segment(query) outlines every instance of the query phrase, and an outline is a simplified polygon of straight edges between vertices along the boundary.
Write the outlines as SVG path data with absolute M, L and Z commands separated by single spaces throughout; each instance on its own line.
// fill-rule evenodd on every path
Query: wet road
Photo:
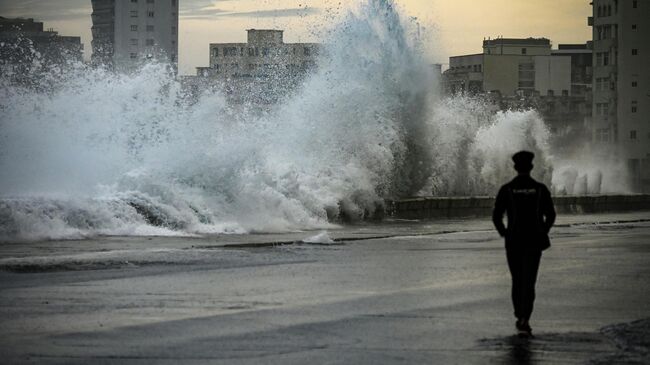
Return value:
M 647 360 L 648 321 L 622 326 L 610 326 L 650 318 L 650 224 L 645 222 L 558 227 L 554 232 L 553 247 L 543 255 L 532 327 L 537 337 L 527 342 L 514 337 L 514 324 L 509 296 L 509 280 L 502 243 L 495 233 L 474 222 L 469 232 L 443 233 L 338 242 L 330 245 L 302 244 L 255 248 L 226 248 L 194 243 L 186 248 L 169 242 L 156 246 L 157 239 L 149 240 L 146 249 L 134 249 L 138 242 L 129 241 L 129 250 L 114 249 L 68 256 L 66 265 L 48 265 L 50 258 L 33 243 L 34 256 L 23 252 L 22 272 L 11 271 L 9 249 L 1 256 L 5 271 L 0 272 L 0 355 L 7 363 L 200 363 L 267 364 L 341 363 L 358 364 L 399 363 L 481 364 L 490 363 L 628 363 Z M 647 340 L 627 347 L 631 335 Z M 413 223 L 410 231 L 422 232 L 421 224 Z

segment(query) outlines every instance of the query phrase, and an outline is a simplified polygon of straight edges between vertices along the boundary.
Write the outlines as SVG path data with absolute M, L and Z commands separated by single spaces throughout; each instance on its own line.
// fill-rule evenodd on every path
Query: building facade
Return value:
M 247 33 L 247 43 L 210 43 L 209 67 L 197 67 L 197 77 L 207 79 L 211 82 L 222 86 L 235 102 L 251 102 L 259 104 L 272 104 L 299 85 L 306 75 L 315 69 L 318 55 L 321 49 L 320 45 L 316 43 L 284 43 L 282 30 L 265 30 L 249 29 Z
M 177 71 L 178 57 L 178 0 L 92 0 L 92 33 L 93 37 L 92 44 L 93 51 L 92 60 L 94 64 L 105 65 L 118 71 L 132 71 L 145 62 L 153 59 L 171 64 L 173 68 Z
M 610 147 L 625 160 L 631 185 L 635 191 L 650 192 L 650 66 L 650 2 L 646 0 L 592 0 L 593 14 L 588 20 L 588 24 L 592 26 L 594 75 L 593 76 L 593 116 L 591 124 L 592 138 L 594 144 Z
M 583 136 L 585 132 L 585 121 L 591 113 L 590 100 L 591 55 L 590 44 L 576 45 L 560 45 L 556 51 L 552 49 L 550 40 L 543 38 L 514 39 L 509 37 L 483 40 L 483 53 L 450 57 L 449 68 L 444 74 L 445 91 L 450 94 L 459 93 L 486 94 L 504 110 L 512 108 L 534 108 L 539 111 L 556 136 L 574 140 Z
M 44 24 L 33 19 L 17 18 L 13 19 L 0 17 L 0 76 L 9 78 L 15 82 L 22 83 L 31 83 L 37 79 L 43 80 L 38 74 L 45 72 L 60 71 L 68 65 L 70 61 L 81 62 L 83 46 L 80 37 L 62 36 L 51 29 L 44 31 Z
M 447 89 L 451 92 L 495 92 L 505 96 L 531 96 L 536 93 L 540 95 L 570 95 L 571 87 L 570 77 L 571 71 L 571 58 L 552 54 L 550 40 L 543 38 L 514 39 L 508 38 L 498 38 L 483 41 L 483 54 L 478 54 L 450 57 L 450 68 L 445 72 Z

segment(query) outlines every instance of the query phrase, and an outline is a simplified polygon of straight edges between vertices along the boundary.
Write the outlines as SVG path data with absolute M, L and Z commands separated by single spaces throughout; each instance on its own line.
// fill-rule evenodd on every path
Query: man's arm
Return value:
M 504 186 L 499 191 L 495 201 L 495 205 L 493 210 L 492 219 L 494 225 L 497 230 L 502 237 L 506 235 L 507 230 L 503 222 L 503 216 L 506 211 L 507 204 L 506 189 Z
M 547 234 L 555 222 L 556 218 L 556 214 L 554 206 L 550 192 L 546 186 L 544 186 L 542 192 L 542 211 L 545 218 L 544 223 L 544 229 Z

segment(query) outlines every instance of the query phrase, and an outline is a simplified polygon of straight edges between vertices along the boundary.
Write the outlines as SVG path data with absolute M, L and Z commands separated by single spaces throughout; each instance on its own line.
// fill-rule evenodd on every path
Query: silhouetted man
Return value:
M 501 187 L 497 196 L 493 213 L 493 222 L 500 235 L 505 238 L 505 244 L 508 264 L 512 279 L 512 299 L 516 320 L 516 327 L 520 334 L 531 334 L 532 330 L 529 324 L 529 320 L 532 313 L 535 296 L 535 285 L 542 251 L 551 246 L 548 234 L 555 220 L 556 215 L 549 190 L 545 185 L 534 180 L 530 175 L 533 165 L 534 153 L 526 151 L 521 151 L 513 155 L 514 167 L 518 174 L 513 180 Z M 507 215 L 508 227 L 506 228 L 503 222 L 504 211 Z

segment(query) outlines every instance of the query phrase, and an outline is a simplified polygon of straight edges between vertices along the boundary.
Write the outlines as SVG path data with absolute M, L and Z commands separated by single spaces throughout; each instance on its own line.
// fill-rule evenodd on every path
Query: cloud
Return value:
M 229 2 L 245 2 L 250 0 L 181 0 L 180 3 L 179 15 L 184 18 L 197 19 L 206 19 L 213 18 L 219 14 L 227 12 L 226 11 L 215 7 L 218 3 Z
M 179 15 L 183 18 L 188 19 L 209 19 L 214 18 L 222 14 L 227 12 L 223 10 L 215 8 L 202 8 L 204 9 L 199 9 L 181 10 Z
M 44 0 L 23 0 L 21 1 L 12 1 L 10 2 L 0 1 L 0 13 L 7 17 L 23 17 L 36 18 L 34 20 L 45 21 L 75 20 L 85 18 L 89 18 L 92 11 L 90 0 L 60 0 L 56 1 Z
M 269 18 L 292 17 L 297 17 L 308 16 L 320 13 L 322 9 L 314 7 L 299 7 L 297 8 L 285 8 L 281 9 L 265 10 L 242 12 L 222 12 L 216 15 L 218 17 L 234 17 L 257 18 Z
M 92 9 L 90 0 L 34 0 L 6 1 L 0 0 L 0 14 L 9 17 L 29 17 L 41 21 L 72 21 L 90 17 Z M 187 19 L 216 19 L 221 17 L 244 18 L 268 18 L 301 17 L 317 14 L 322 11 L 316 7 L 308 7 L 286 8 L 266 10 L 242 11 L 225 10 L 216 6 L 223 3 L 251 3 L 251 0 L 181 0 L 179 12 L 181 17 Z

